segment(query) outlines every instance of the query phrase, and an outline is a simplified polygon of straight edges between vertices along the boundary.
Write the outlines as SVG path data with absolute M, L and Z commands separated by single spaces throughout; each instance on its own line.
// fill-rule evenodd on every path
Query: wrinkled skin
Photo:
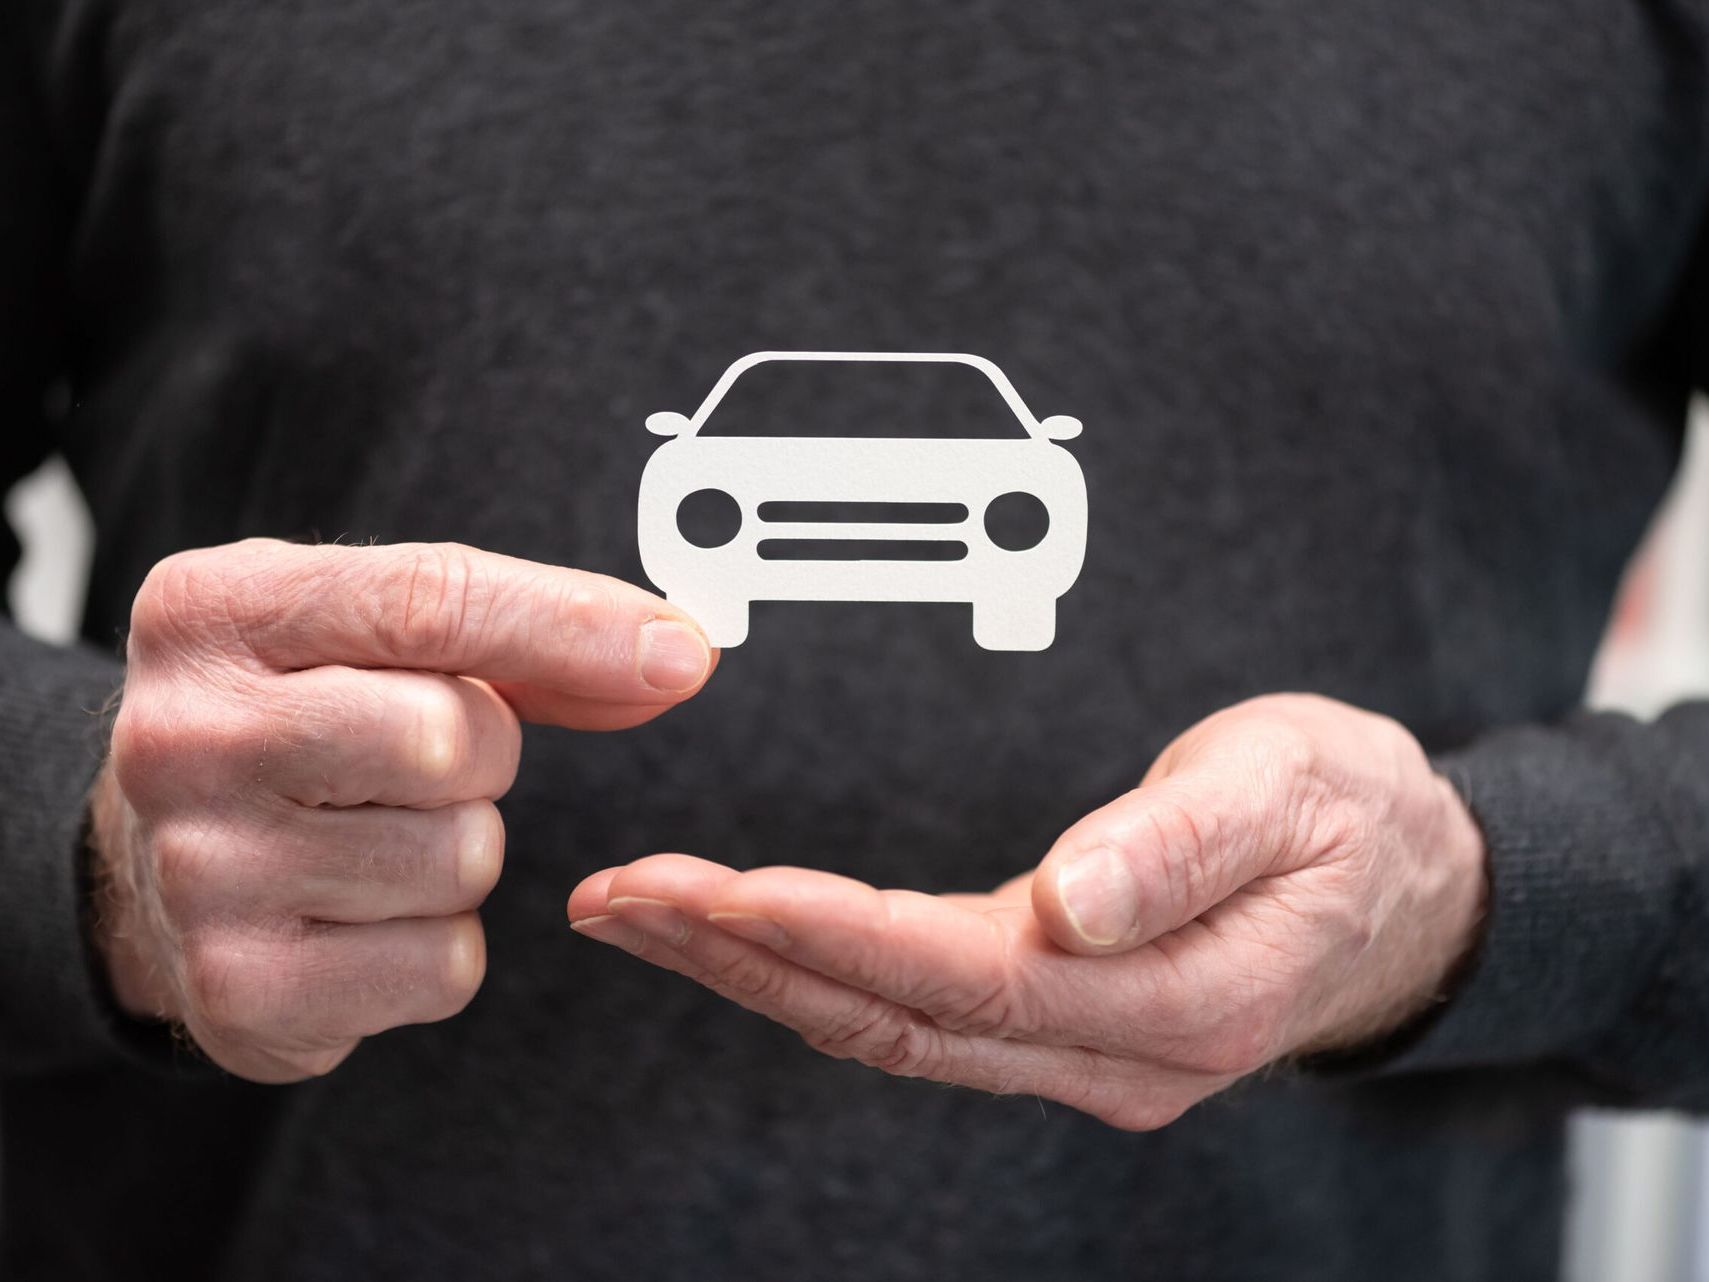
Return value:
M 616 580 L 449 545 L 307 547 L 253 540 L 175 555 L 153 569 L 134 602 L 123 701 L 91 807 L 99 889 L 96 937 L 118 1003 L 135 1016 L 178 1022 L 215 1063 L 254 1081 L 285 1082 L 330 1071 L 367 1035 L 460 1012 L 485 975 L 484 938 L 476 910 L 499 877 L 505 833 L 494 803 L 513 783 L 521 745 L 519 718 L 590 731 L 638 725 L 699 690 L 717 659 L 694 622 L 659 598 Z
M 1286 694 L 1253 700 L 1213 715 L 1174 741 L 1135 789 L 1074 824 L 1036 867 L 987 894 L 931 896 L 788 866 L 740 872 L 684 854 L 660 854 L 593 875 L 573 891 L 567 910 L 576 930 L 692 979 L 799 1032 L 813 1048 L 888 1071 L 1003 1093 L 1037 1093 L 1129 1130 L 1157 1129 L 1236 1080 L 1288 1055 L 1353 1046 L 1400 1027 L 1436 1001 L 1456 964 L 1474 944 L 1485 892 L 1483 839 L 1462 802 L 1398 723 L 1324 698 Z

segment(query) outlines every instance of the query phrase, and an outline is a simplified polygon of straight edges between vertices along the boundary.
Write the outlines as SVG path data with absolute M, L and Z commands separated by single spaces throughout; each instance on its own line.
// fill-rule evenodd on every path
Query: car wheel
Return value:
M 746 640 L 749 629 L 749 603 L 745 601 L 697 601 L 670 594 L 668 599 L 691 616 L 702 628 L 712 646 L 719 649 L 737 646 Z
M 996 602 L 974 602 L 972 628 L 974 640 L 982 648 L 998 651 L 1036 651 L 1048 648 L 1054 640 L 1056 609 L 1055 600 L 1036 601 L 1020 599 L 1012 599 Z

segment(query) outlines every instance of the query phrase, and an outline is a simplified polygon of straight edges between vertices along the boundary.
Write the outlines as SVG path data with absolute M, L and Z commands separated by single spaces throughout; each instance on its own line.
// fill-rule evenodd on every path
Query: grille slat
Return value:
M 965 559 L 968 553 L 967 545 L 959 541 L 939 539 L 839 539 L 780 538 L 759 540 L 756 552 L 761 560 L 888 561 L 955 561 Z
M 764 501 L 758 507 L 759 520 L 766 522 L 795 523 L 858 523 L 951 524 L 965 521 L 970 513 L 962 503 L 865 501 Z

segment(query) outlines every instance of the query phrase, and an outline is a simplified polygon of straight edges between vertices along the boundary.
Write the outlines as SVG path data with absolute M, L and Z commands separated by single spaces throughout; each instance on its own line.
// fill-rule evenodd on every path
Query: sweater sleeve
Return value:
M 65 1067 L 102 1056 L 113 1048 L 114 1022 L 85 940 L 81 869 L 87 794 L 101 760 L 103 738 L 100 711 L 119 683 L 119 665 L 87 651 L 44 646 L 0 625 L 0 1072 L 35 1071 Z
M 1457 786 L 1483 830 L 1489 851 L 1490 904 L 1482 941 L 1448 1004 L 1381 1068 L 1387 1072 L 1548 1063 L 1575 1071 L 1606 1102 L 1709 1110 L 1709 703 L 1688 703 L 1647 724 L 1617 714 L 1582 714 L 1557 727 L 1504 730 L 1438 761 L 1438 767 Z
M 118 661 L 88 649 L 47 646 L 23 636 L 7 618 L 0 620 L 0 1072 L 36 1071 L 66 1066 L 105 1054 L 114 1044 L 115 1027 L 83 935 L 81 874 L 85 799 L 103 753 L 101 710 L 120 683 Z M 64 204 L 21 45 L 6 28 L 15 14 L 0 19 L 0 207 L 0 492 L 34 468 L 55 444 L 43 409 L 44 391 L 64 364 L 60 272 L 64 257 Z M 9 579 L 19 560 L 15 534 L 0 522 L 0 579 Z
M 1435 760 L 1438 769 L 1455 785 L 1483 831 L 1488 852 L 1489 902 L 1481 943 L 1452 982 L 1450 1000 L 1363 1061 L 1380 1072 L 1534 1065 L 1566 1070 L 1583 1081 L 1589 1101 L 1618 1105 L 1709 1111 L 1709 702 L 1686 702 L 1650 723 L 1613 713 L 1581 712 L 1557 724 L 1497 730 Z M 1647 360 L 1660 384 L 1677 389 L 1682 408 L 1687 388 L 1709 391 L 1709 222 L 1705 218 Z

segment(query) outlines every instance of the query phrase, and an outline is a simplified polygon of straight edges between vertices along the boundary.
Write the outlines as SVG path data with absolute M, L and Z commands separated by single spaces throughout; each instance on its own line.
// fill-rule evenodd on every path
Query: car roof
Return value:
M 1042 433 L 1039 423 L 1001 369 L 987 358 L 969 353 L 786 351 L 760 351 L 739 358 L 726 369 L 691 419 L 689 434 L 697 434 L 738 377 L 757 365 L 773 362 L 957 363 L 980 370 L 994 386 L 1030 436 L 1039 437 Z

